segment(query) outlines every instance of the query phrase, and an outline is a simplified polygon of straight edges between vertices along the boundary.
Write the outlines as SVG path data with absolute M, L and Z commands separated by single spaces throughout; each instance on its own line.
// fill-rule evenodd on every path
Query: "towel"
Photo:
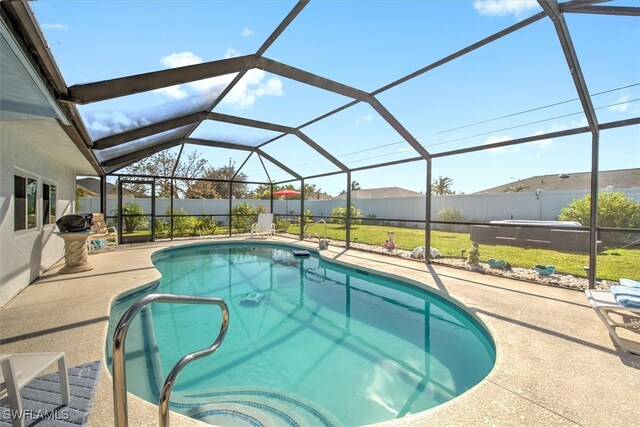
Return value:
M 628 307 L 636 307 L 640 308 L 640 287 L 618 286 L 611 286 L 610 289 L 617 303 L 620 305 Z
M 640 288 L 640 282 L 631 279 L 623 278 L 622 278 L 618 281 L 620 281 L 620 285 L 630 287 L 636 288 Z

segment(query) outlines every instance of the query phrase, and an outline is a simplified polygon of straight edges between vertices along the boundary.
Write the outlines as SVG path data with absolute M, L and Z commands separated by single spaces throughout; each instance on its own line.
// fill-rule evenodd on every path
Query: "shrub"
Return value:
M 438 212 L 438 218 L 442 221 L 449 222 L 453 222 L 462 221 L 464 218 L 463 211 L 459 209 L 453 208 L 446 208 Z
M 181 208 L 176 211 L 174 210 L 173 224 L 174 230 L 174 237 L 185 237 L 197 235 L 198 221 L 197 217 L 189 216 L 187 211 Z
M 274 224 L 275 222 L 275 228 L 276 232 L 287 233 L 291 223 L 292 222 L 283 220 L 278 217 L 275 217 Z
M 203 217 L 197 218 L 196 230 L 199 235 L 214 235 L 217 228 L 217 223 L 214 216 L 205 214 L 205 212 L 201 212 L 202 215 L 208 215 Z
M 341 224 L 345 224 L 346 218 L 346 211 L 347 213 L 346 207 L 337 207 L 333 209 L 332 214 L 333 217 L 331 221 L 333 223 Z M 362 222 L 362 211 L 352 204 L 351 209 L 351 225 L 360 225 Z
M 256 222 L 257 214 L 264 212 L 265 208 L 261 205 L 256 208 L 244 202 L 244 203 L 237 205 L 231 209 L 231 217 L 233 226 L 235 227 L 237 231 L 241 232 L 250 230 L 252 224 Z
M 75 204 L 76 202 L 75 212 L 81 212 L 81 199 L 83 196 L 82 190 L 76 189 L 75 196 Z
M 201 215 L 207 215 L 200 217 L 191 216 L 185 209 L 181 208 L 174 212 L 173 224 L 174 228 L 174 237 L 183 237 L 207 235 L 214 235 L 218 226 L 214 216 L 202 212 Z M 171 221 L 170 218 L 158 218 L 155 222 L 155 234 L 156 238 L 166 238 L 170 236 Z M 171 210 L 167 209 L 164 215 L 171 216 Z
M 124 222 L 125 233 L 132 233 L 138 228 L 145 229 L 148 225 L 148 221 L 145 215 L 144 209 L 139 204 L 131 202 L 127 202 L 122 206 L 123 224 Z M 127 216 L 129 215 L 140 215 L 138 216 Z
M 603 227 L 626 228 L 640 228 L 640 203 L 631 198 L 626 197 L 622 192 L 605 192 L 598 195 L 598 226 Z M 587 194 L 584 198 L 573 200 L 561 210 L 558 220 L 565 221 L 576 221 L 584 226 L 588 226 L 590 221 L 590 210 L 591 196 Z
M 169 219 L 157 218 L 155 220 L 155 238 L 168 238 L 170 235 L 170 224 Z

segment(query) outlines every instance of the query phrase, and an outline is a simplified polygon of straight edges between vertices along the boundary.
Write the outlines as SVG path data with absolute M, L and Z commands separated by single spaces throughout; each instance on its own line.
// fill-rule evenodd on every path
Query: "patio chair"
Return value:
M 94 234 L 89 236 L 88 243 L 89 252 L 92 253 L 107 246 L 118 246 L 117 228 L 113 227 L 108 227 L 105 221 L 104 214 L 100 213 L 93 213 L 93 222 L 91 228 Z
M 617 303 L 611 291 L 607 290 L 586 290 L 589 302 L 596 313 L 605 325 L 615 342 L 621 347 L 623 351 L 640 355 L 640 343 L 636 343 L 620 337 L 616 330 L 618 328 L 624 328 L 640 334 L 640 307 L 633 307 L 623 306 Z M 621 317 L 623 321 L 617 321 L 612 318 L 611 314 Z
M 8 399 L 10 408 L 14 414 L 22 415 L 22 403 L 20 395 L 20 390 L 49 366 L 53 363 L 57 361 L 60 380 L 61 392 L 61 399 L 63 404 L 69 403 L 70 399 L 70 392 L 65 353 L 24 353 L 22 354 L 0 355 L 0 403 Z M 12 423 L 14 427 L 20 426 L 24 426 L 24 417 L 13 417 Z
M 270 235 L 275 235 L 274 215 L 272 214 L 260 213 L 258 217 L 257 223 L 252 224 L 251 229 L 251 238 L 255 235 L 253 234 L 266 233 L 268 237 Z

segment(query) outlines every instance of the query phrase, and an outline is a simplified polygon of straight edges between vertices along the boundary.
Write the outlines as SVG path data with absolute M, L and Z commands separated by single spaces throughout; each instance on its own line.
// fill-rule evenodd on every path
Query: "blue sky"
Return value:
M 551 21 L 545 18 L 521 30 L 376 96 L 428 150 L 435 153 L 587 125 L 575 89 Z M 68 85 L 72 85 L 254 53 L 293 6 L 291 1 L 181 1 L 73 2 L 43 0 L 31 4 Z M 270 58 L 370 92 L 540 11 L 536 1 L 412 1 L 408 2 L 312 1 L 264 55 Z M 565 14 L 600 124 L 640 116 L 640 19 L 636 17 Z M 590 134 L 559 139 L 548 139 L 520 146 L 433 160 L 433 178 L 441 175 L 454 178 L 453 190 L 469 193 L 534 175 L 590 170 Z M 347 102 L 347 98 L 257 70 L 251 71 L 214 111 L 296 127 Z M 226 76 L 79 107 L 90 132 L 95 138 L 204 107 L 234 76 Z M 302 130 L 350 167 L 418 156 L 415 151 L 367 104 L 359 104 Z M 640 126 L 601 132 L 600 166 L 602 170 L 640 167 Z M 294 137 L 287 137 L 266 146 L 264 150 L 304 176 L 336 170 L 334 166 Z M 425 167 L 423 161 L 394 167 L 353 174 L 363 188 L 396 186 L 425 191 Z M 193 134 L 253 145 L 269 137 L 270 133 L 208 123 Z M 197 147 L 216 166 L 245 160 L 247 154 Z M 344 176 L 311 181 L 334 195 L 347 186 Z M 243 170 L 254 180 L 267 179 L 258 160 L 252 157 Z M 286 179 L 289 175 L 267 164 L 271 179 Z M 638 1 L 615 1 L 608 4 L 638 6 Z

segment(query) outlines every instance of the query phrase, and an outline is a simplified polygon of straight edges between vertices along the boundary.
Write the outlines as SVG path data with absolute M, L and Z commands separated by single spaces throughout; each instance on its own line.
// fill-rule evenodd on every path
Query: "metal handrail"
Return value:
M 169 400 L 172 389 L 181 370 L 190 362 L 215 352 L 222 342 L 227 332 L 229 321 L 229 312 L 226 303 L 220 298 L 201 297 L 165 294 L 151 294 L 142 298 L 135 303 L 124 313 L 115 330 L 113 340 L 113 376 L 114 414 L 116 427 L 128 427 L 128 413 L 125 356 L 125 340 L 128 329 L 138 312 L 151 302 L 172 303 L 205 304 L 219 305 L 222 313 L 222 320 L 219 333 L 213 344 L 207 348 L 189 354 L 181 358 L 170 372 L 166 379 L 160 394 L 159 405 L 159 426 L 170 426 L 169 411 Z
M 309 236 L 306 232 L 308 228 L 312 226 L 320 223 L 324 223 L 325 225 L 324 231 L 324 235 L 322 240 L 326 243 L 327 227 L 328 227 L 327 222 L 323 219 L 321 219 L 311 224 L 306 226 L 303 233 L 305 236 Z M 316 233 L 313 234 L 319 239 L 319 244 L 321 250 L 322 248 L 321 241 L 319 235 L 318 237 Z

